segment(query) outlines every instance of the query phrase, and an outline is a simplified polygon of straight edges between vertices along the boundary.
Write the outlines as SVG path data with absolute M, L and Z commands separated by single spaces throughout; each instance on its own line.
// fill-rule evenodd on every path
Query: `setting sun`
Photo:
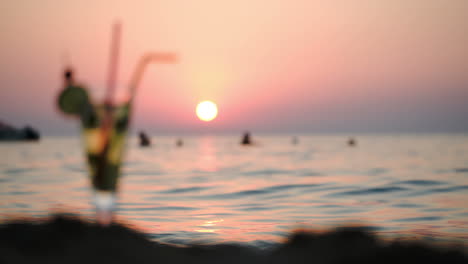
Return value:
M 200 120 L 208 122 L 209 121 L 211 121 L 217 117 L 218 111 L 216 104 L 210 101 L 203 101 L 198 104 L 196 108 L 196 114 Z

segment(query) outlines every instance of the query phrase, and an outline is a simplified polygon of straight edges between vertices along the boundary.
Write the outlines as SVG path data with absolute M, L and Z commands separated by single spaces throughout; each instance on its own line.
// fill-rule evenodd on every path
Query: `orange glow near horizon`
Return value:
M 203 101 L 198 104 L 196 108 L 196 114 L 200 120 L 207 122 L 211 121 L 215 119 L 218 113 L 218 110 L 216 104 L 210 101 Z

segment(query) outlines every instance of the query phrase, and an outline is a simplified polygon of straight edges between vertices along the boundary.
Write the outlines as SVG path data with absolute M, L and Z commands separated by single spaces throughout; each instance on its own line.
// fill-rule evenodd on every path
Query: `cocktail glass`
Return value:
M 65 72 L 65 86 L 58 98 L 59 109 L 66 114 L 78 117 L 81 122 L 82 134 L 90 178 L 94 194 L 94 201 L 96 209 L 96 218 L 99 224 L 106 226 L 112 223 L 119 177 L 129 124 L 131 109 L 136 91 L 148 63 L 153 62 L 171 63 L 175 61 L 175 55 L 168 53 L 151 53 L 143 56 L 137 66 L 130 81 L 127 99 L 118 104 L 113 102 L 116 71 L 117 67 L 120 30 L 120 24 L 115 24 L 113 36 L 108 84 L 104 101 L 100 103 L 94 103 L 88 93 L 88 89 L 74 81 L 73 73 L 69 68 Z

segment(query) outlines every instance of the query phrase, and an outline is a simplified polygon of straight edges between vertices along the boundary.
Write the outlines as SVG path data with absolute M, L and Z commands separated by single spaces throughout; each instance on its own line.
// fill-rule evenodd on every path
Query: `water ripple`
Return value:
M 67 165 L 63 166 L 66 170 L 74 172 L 86 173 L 87 172 L 85 168 L 82 166 L 79 167 L 71 165 Z
M 388 172 L 389 170 L 385 168 L 374 168 L 372 169 L 367 172 L 369 176 L 370 175 L 380 175 Z
M 454 186 L 442 188 L 434 188 L 426 190 L 413 192 L 407 195 L 408 196 L 412 196 L 412 197 L 424 195 L 429 195 L 437 193 L 449 193 L 467 190 L 468 189 L 468 185 L 463 185 L 461 186 Z
M 10 168 L 12 169 L 7 169 L 3 171 L 3 173 L 8 174 L 18 174 L 32 171 L 39 170 L 36 168 Z
M 242 175 L 250 176 L 263 175 L 267 175 L 284 174 L 291 174 L 291 175 L 295 174 L 295 171 L 289 170 L 283 170 L 271 169 L 267 169 L 265 170 L 256 170 L 243 172 Z
M 422 217 L 404 218 L 392 220 L 395 222 L 418 222 L 431 221 L 435 221 L 443 219 L 443 217 L 437 216 L 430 216 L 426 217 Z
M 400 203 L 398 204 L 391 205 L 394 207 L 401 208 L 420 208 L 424 207 L 424 206 L 420 204 L 404 203 Z
M 253 207 L 239 208 L 235 210 L 244 211 L 248 211 L 246 212 L 255 211 L 264 211 L 268 210 L 277 209 L 276 207 L 259 206 L 256 207 Z
M 429 192 L 439 193 L 452 192 L 460 191 L 464 190 L 468 190 L 468 185 L 463 185 L 459 186 L 455 186 L 444 188 L 437 188 L 429 190 Z
M 126 170 L 125 169 L 124 174 L 134 176 L 151 176 L 164 175 L 165 173 L 161 171 L 146 171 L 130 170 Z
M 295 173 L 295 175 L 300 176 L 323 176 L 323 174 L 312 170 L 302 169 L 304 170 L 297 170 Z
M 29 195 L 36 194 L 39 192 L 27 191 L 13 191 L 5 193 L 7 195 Z
M 272 186 L 261 189 L 246 190 L 237 192 L 230 193 L 220 194 L 205 196 L 203 197 L 214 199 L 219 199 L 217 198 L 223 199 L 240 198 L 248 196 L 254 196 L 258 195 L 271 194 L 279 191 L 283 191 L 293 189 L 309 189 L 325 185 L 323 184 L 285 184 L 287 185 L 282 185 Z
M 210 189 L 214 187 L 200 187 L 194 186 L 196 187 L 180 188 L 176 188 L 168 190 L 166 190 L 159 193 L 166 194 L 177 194 L 184 193 L 197 192 Z
M 336 193 L 332 194 L 333 196 L 340 195 L 348 196 L 349 195 L 353 196 L 358 195 L 364 195 L 381 194 L 393 192 L 398 192 L 405 191 L 409 190 L 407 188 L 390 186 L 392 187 L 386 187 L 370 188 L 358 190 L 343 192 Z
M 448 184 L 445 182 L 430 180 L 408 180 L 406 181 L 399 181 L 394 183 L 397 184 L 404 184 L 413 185 L 428 186 L 437 185 Z
M 198 209 L 193 207 L 175 206 L 164 206 L 160 207 L 124 207 L 119 209 L 119 210 L 124 211 L 187 211 L 196 210 Z

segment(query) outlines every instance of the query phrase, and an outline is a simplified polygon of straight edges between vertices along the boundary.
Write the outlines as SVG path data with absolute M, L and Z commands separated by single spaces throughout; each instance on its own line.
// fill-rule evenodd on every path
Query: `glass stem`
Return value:
M 115 206 L 116 198 L 115 192 L 109 191 L 95 191 L 94 196 L 94 202 L 96 209 L 96 218 L 99 225 L 103 226 L 107 226 L 111 224 L 113 219 L 113 214 Z

